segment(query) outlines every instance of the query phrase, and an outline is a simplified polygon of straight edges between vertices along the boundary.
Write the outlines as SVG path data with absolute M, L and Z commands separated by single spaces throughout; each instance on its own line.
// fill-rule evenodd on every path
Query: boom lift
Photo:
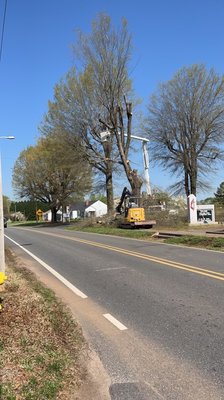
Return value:
M 144 208 L 139 206 L 139 204 L 140 198 L 133 196 L 132 196 L 131 192 L 126 188 L 128 187 L 124 187 L 118 206 L 116 207 L 116 211 L 120 214 L 124 214 L 124 220 L 120 225 L 121 228 L 140 228 L 149 229 L 153 227 L 156 223 L 156 221 L 154 220 L 145 221 L 145 212 Z

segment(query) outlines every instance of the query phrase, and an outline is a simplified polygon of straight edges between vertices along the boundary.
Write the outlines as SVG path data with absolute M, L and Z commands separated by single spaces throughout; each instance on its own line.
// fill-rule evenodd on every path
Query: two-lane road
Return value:
M 188 399 L 197 400 L 224 399 L 224 254 L 220 253 L 165 245 L 157 243 L 69 231 L 58 228 L 8 228 L 6 243 L 21 255 L 24 249 L 35 256 L 37 261 L 42 262 L 42 267 L 62 276 L 72 291 L 71 298 L 72 306 L 90 341 L 98 353 L 111 379 L 110 395 L 113 400 L 153 400 L 164 399 L 175 400 Z

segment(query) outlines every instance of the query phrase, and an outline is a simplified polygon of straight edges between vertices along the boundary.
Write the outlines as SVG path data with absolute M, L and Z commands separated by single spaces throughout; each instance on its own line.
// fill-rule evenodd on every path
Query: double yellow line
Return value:
M 151 255 L 143 254 L 138 252 L 125 249 L 109 245 L 96 242 L 78 238 L 66 236 L 54 233 L 45 232 L 37 230 L 22 228 L 22 229 L 31 231 L 37 233 L 43 234 L 68 240 L 96 247 L 101 248 L 123 254 L 138 258 L 149 261 L 153 261 L 153 262 L 174 268 L 197 274 L 219 280 L 224 281 L 224 273 L 217 272 L 207 269 L 198 267 L 169 260 L 164 258 L 156 257 Z

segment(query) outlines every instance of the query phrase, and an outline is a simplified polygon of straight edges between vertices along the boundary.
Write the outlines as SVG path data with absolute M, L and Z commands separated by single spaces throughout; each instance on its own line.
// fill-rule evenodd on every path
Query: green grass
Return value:
M 204 248 L 216 250 L 224 251 L 224 238 L 216 237 L 210 237 L 195 235 L 184 235 L 186 236 L 176 237 L 164 239 L 164 243 L 189 246 L 192 247 Z M 67 229 L 72 230 L 86 232 L 101 234 L 106 235 L 112 235 L 130 238 L 134 238 L 138 239 L 147 240 L 147 239 L 154 240 L 151 237 L 154 231 L 150 230 L 145 230 L 125 229 L 110 227 L 99 226 L 89 227 L 76 226 L 74 227 L 70 227 Z
M 187 236 L 178 237 L 168 238 L 164 240 L 165 243 L 182 245 L 196 247 L 211 249 L 224 251 L 224 238 L 216 237 L 195 236 L 193 235 L 185 235 Z
M 31 272 L 21 266 L 17 269 L 15 258 L 7 248 L 7 271 L 8 279 L 5 285 L 3 310 L 1 314 L 0 334 L 1 370 L 3 378 L 0 384 L 0 399 L 10 400 L 22 399 L 27 400 L 43 400 L 70 399 L 71 392 L 75 392 L 84 377 L 85 371 L 79 360 L 82 349 L 87 348 L 80 328 L 67 309 L 56 296 L 54 292 L 42 285 Z M 15 373 L 11 375 L 8 364 Z
M 16 400 L 16 396 L 11 383 L 3 384 L 5 383 L 0 383 L 0 399 L 9 400 Z
M 43 221 L 38 222 L 33 220 L 31 221 L 21 221 L 9 222 L 9 226 L 37 226 L 45 225 L 48 223 Z
M 87 232 L 100 234 L 107 235 L 113 235 L 123 237 L 133 238 L 140 239 L 144 239 L 146 240 L 151 237 L 154 232 L 154 231 L 150 230 L 132 229 L 125 229 L 110 227 L 96 226 L 98 227 L 83 227 L 73 226 L 66 229 L 77 231 Z

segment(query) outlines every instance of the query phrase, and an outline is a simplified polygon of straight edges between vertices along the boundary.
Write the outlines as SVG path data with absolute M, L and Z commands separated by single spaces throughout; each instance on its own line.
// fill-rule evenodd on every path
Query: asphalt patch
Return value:
M 116 383 L 111 385 L 109 389 L 110 397 L 111 395 L 111 400 L 161 400 L 162 396 L 158 396 L 150 387 L 143 382 L 128 382 L 124 383 Z

